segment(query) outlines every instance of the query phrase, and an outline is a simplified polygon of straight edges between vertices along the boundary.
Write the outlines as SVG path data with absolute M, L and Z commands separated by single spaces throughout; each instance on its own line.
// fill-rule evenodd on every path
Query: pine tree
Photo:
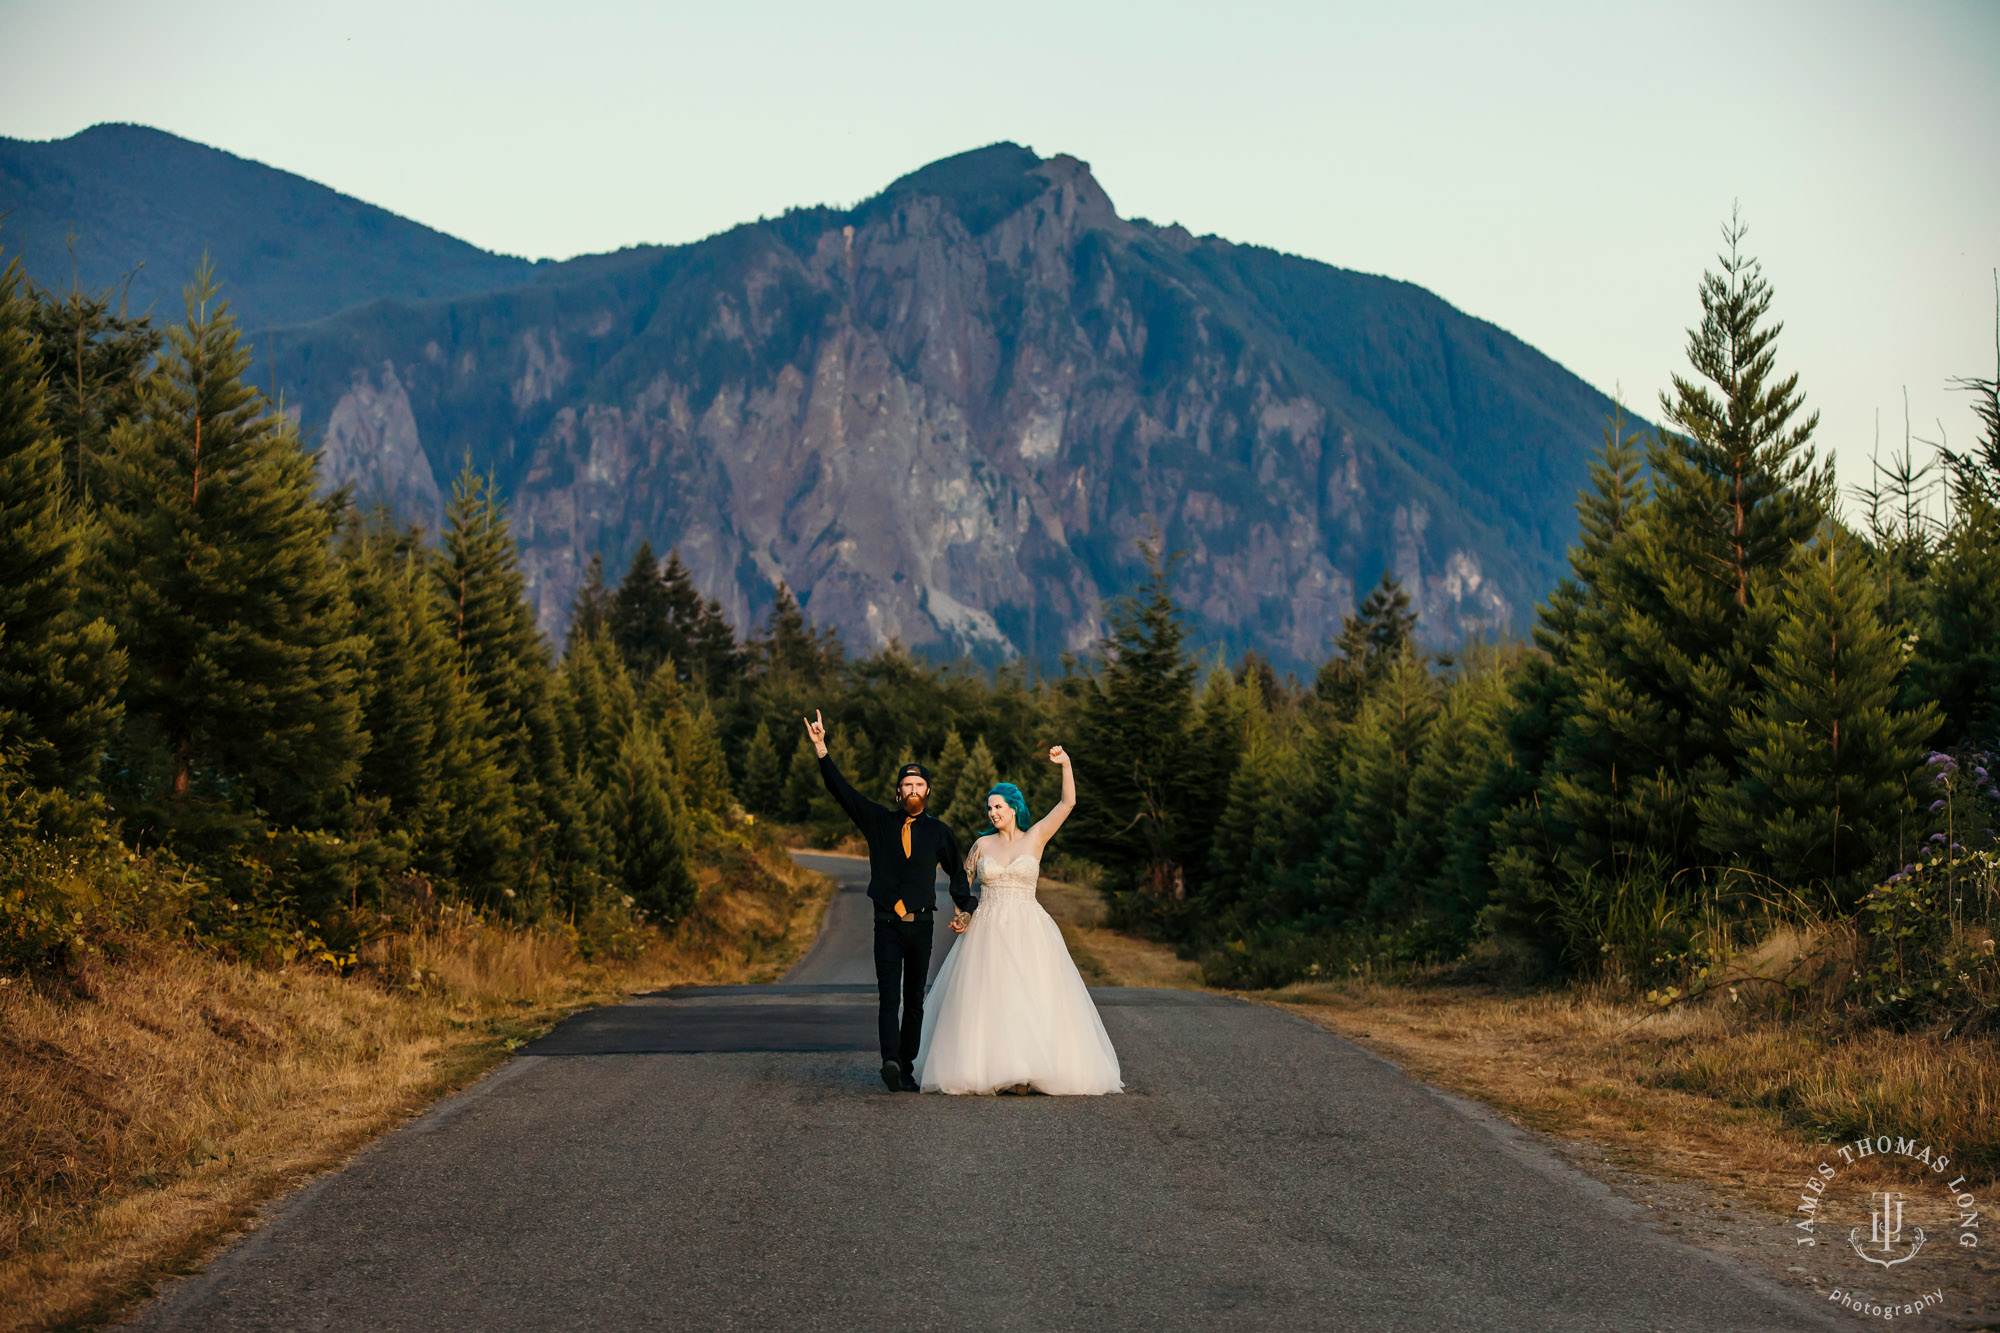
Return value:
M 612 636 L 634 676 L 644 678 L 673 652 L 670 596 L 650 541 L 642 541 L 629 568 L 613 596 L 607 622 Z
M 968 839 L 992 827 L 986 805 L 992 788 L 1002 780 L 995 760 L 984 736 L 980 735 L 975 741 L 956 784 L 957 794 L 954 807 L 954 831 Z
M 1417 617 L 1409 609 L 1411 600 L 1398 581 L 1386 572 L 1355 614 L 1345 616 L 1334 654 L 1322 668 L 1314 685 L 1314 694 L 1342 722 L 1351 721 L 1359 713 L 1364 696 L 1390 669 L 1413 635 Z
M 769 817 L 781 815 L 784 773 L 768 722 L 760 721 L 745 752 L 740 786 L 747 809 L 761 816 Z
M 436 588 L 435 555 L 418 529 L 397 530 L 380 514 L 369 523 L 349 523 L 341 546 L 356 622 L 367 645 L 360 681 L 362 723 L 369 740 L 355 783 L 358 804 L 377 803 L 384 807 L 376 834 L 393 842 L 407 868 L 445 881 L 476 897 L 489 897 L 504 888 L 520 853 L 519 816 L 482 709 L 463 675 Z
M 555 675 L 525 596 L 525 585 L 505 509 L 491 481 L 467 468 L 455 482 L 444 533 L 445 559 L 439 562 L 438 573 L 449 626 L 459 654 L 460 668 L 484 714 L 500 766 L 520 811 L 523 848 L 513 887 L 526 896 L 516 906 L 532 907 L 553 895 L 573 905 L 588 898 L 600 852 L 590 814 L 591 801 L 564 755 Z
M 1344 749 L 1340 773 L 1341 799 L 1338 830 L 1327 854 L 1329 893 L 1323 909 L 1336 920 L 1356 920 L 1365 910 L 1378 920 L 1395 914 L 1395 897 L 1377 886 L 1390 856 L 1393 832 L 1404 811 L 1409 784 L 1438 708 L 1438 689 L 1425 661 L 1413 645 L 1405 644 L 1372 692 L 1365 697 Z
M 1245 673 L 1236 710 L 1241 739 L 1237 760 L 1225 785 L 1219 787 L 1220 809 L 1211 837 L 1206 871 L 1197 888 L 1203 916 L 1217 920 L 1239 901 L 1252 896 L 1256 884 L 1278 768 L 1278 742 L 1259 674 Z
M 622 738 L 602 790 L 600 820 L 609 835 L 611 863 L 615 879 L 653 919 L 669 926 L 681 920 L 693 905 L 696 891 L 691 824 L 679 795 L 679 782 L 657 736 L 641 719 Z
M 1544 620 L 1544 639 L 1557 658 L 1570 708 L 1541 785 L 1533 831 L 1516 817 L 1512 826 L 1554 843 L 1552 893 L 1586 879 L 1669 872 L 1702 863 L 1697 801 L 1732 787 L 1742 762 L 1731 733 L 1736 712 L 1754 707 L 1778 622 L 1780 591 L 1795 548 L 1813 534 L 1830 499 L 1830 471 L 1817 467 L 1809 441 L 1817 416 L 1793 422 L 1802 404 L 1795 377 L 1775 378 L 1776 322 L 1766 322 L 1772 296 L 1756 262 L 1742 253 L 1743 227 L 1734 220 L 1723 232 L 1729 248 L 1701 284 L 1702 324 L 1689 333 L 1688 356 L 1704 385 L 1678 375 L 1662 407 L 1680 433 L 1664 433 L 1650 446 L 1651 496 L 1635 506 L 1625 501 L 1624 467 L 1607 457 L 1598 473 L 1599 532 L 1588 526 L 1574 571 L 1582 596 L 1560 595 Z
M 803 610 L 787 585 L 782 581 L 778 584 L 764 635 L 752 645 L 764 674 L 790 681 L 811 684 L 825 679 L 831 664 L 826 652 L 828 644 L 809 627 Z
M 75 283 L 66 293 L 39 292 L 28 318 L 39 343 L 50 427 L 62 450 L 61 471 L 67 495 L 86 508 L 93 505 L 103 482 L 101 473 L 114 426 L 138 413 L 146 373 L 160 347 L 161 335 L 146 316 L 128 317 L 121 302 L 114 312 L 110 290 L 87 294 Z
M 811 818 L 825 787 L 819 775 L 817 755 L 809 739 L 802 732 L 790 758 L 780 804 L 780 817 L 791 822 L 800 822 Z
M 115 429 L 107 472 L 100 588 L 128 653 L 125 772 L 140 798 L 163 797 L 159 818 L 185 830 L 192 803 L 250 800 L 281 822 L 307 823 L 323 814 L 353 775 L 362 745 L 354 677 L 360 652 L 342 580 L 330 554 L 334 511 L 313 497 L 315 464 L 288 424 L 242 379 L 250 363 L 206 263 L 188 289 L 186 325 L 171 330 L 160 362 L 145 384 L 142 416 Z
M 933 767 L 932 806 L 936 815 L 958 831 L 977 830 L 980 812 L 968 805 L 961 809 L 960 795 L 971 790 L 964 780 L 969 756 L 961 734 L 955 726 L 947 730 L 943 747 Z
M 714 717 L 707 705 L 682 685 L 672 660 L 662 664 L 647 683 L 641 701 L 641 714 L 659 737 L 682 782 L 682 795 L 691 814 L 708 815 L 718 823 L 734 802 L 733 786 Z
M 611 594 L 606 585 L 603 560 L 600 553 L 593 552 L 587 566 L 585 578 L 573 600 L 569 632 L 571 636 L 593 636 L 607 633 L 611 610 Z
M 1413 769 L 1387 866 L 1370 890 L 1381 914 L 1424 926 L 1439 946 L 1461 944 L 1470 938 L 1474 919 L 1491 895 L 1491 877 L 1487 864 L 1492 852 L 1491 826 L 1499 813 L 1487 796 L 1492 765 L 1505 760 L 1504 710 L 1517 653 L 1474 647 L 1462 655 L 1463 670 L 1444 690 L 1440 706 Z
M 41 366 L 17 259 L 0 269 L 0 746 L 30 785 L 48 793 L 66 789 L 79 795 L 92 787 L 102 753 L 119 720 L 117 691 L 125 665 L 110 627 L 101 620 L 86 621 L 79 609 L 79 569 L 85 538 L 73 506 L 65 506 L 61 450 L 45 414 Z
M 1935 707 L 1906 712 L 1896 707 L 1903 662 L 1900 646 L 1881 614 L 1880 593 L 1858 542 L 1832 522 L 1786 582 L 1782 620 L 1768 664 L 1760 670 L 1766 687 L 1754 708 L 1738 712 L 1733 730 L 1744 771 L 1733 788 L 1702 801 L 1704 844 L 1795 887 L 1813 887 L 1838 907 L 1849 907 L 1892 863 L 1909 802 L 1908 781 L 1923 760 L 1923 746 L 1939 721 Z
M 1963 378 L 1956 383 L 1978 396 L 1974 406 L 1983 434 L 1975 451 L 1948 457 L 1953 501 L 1951 521 L 1937 551 L 1923 595 L 1925 626 L 1912 664 L 1911 683 L 1919 697 L 1936 700 L 1943 712 L 1943 737 L 1987 748 L 2000 747 L 2000 372 L 1993 379 Z
M 1184 649 L 1186 632 L 1170 592 L 1172 564 L 1157 542 L 1143 546 L 1148 573 L 1137 590 L 1113 603 L 1105 667 L 1083 696 L 1077 753 L 1091 758 L 1093 800 L 1071 820 L 1078 852 L 1106 868 L 1116 891 L 1140 891 L 1155 904 L 1179 900 L 1184 895 L 1183 818 L 1191 796 L 1185 763 L 1186 742 L 1193 719 L 1195 666 Z

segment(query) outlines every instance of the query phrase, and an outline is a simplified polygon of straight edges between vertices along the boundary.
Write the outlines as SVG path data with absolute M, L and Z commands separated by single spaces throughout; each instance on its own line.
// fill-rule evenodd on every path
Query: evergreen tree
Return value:
M 500 765 L 520 811 L 523 852 L 515 871 L 515 888 L 526 896 L 516 907 L 531 908 L 552 894 L 574 905 L 588 898 L 599 854 L 588 796 L 564 758 L 555 673 L 525 597 L 525 586 L 505 509 L 492 483 L 467 468 L 455 482 L 444 533 L 445 558 L 437 568 L 462 671 L 486 719 Z
M 243 381 L 249 359 L 206 263 L 187 292 L 187 323 L 171 331 L 159 363 L 145 384 L 142 416 L 115 429 L 107 468 L 101 591 L 127 651 L 125 786 L 140 798 L 164 797 L 158 817 L 186 834 L 193 801 L 231 805 L 247 800 L 282 822 L 307 823 L 322 816 L 353 776 L 361 748 L 355 675 L 360 653 L 342 580 L 330 555 L 334 511 L 313 497 L 315 465 L 284 418 Z
M 980 812 L 967 803 L 961 810 L 960 794 L 971 791 L 965 780 L 969 755 L 961 734 L 955 726 L 947 730 L 943 747 L 933 767 L 932 807 L 937 816 L 960 831 L 977 829 Z
M 128 317 L 121 301 L 114 311 L 110 290 L 87 294 L 75 283 L 67 293 L 39 293 L 28 318 L 39 343 L 50 428 L 62 451 L 61 471 L 67 494 L 86 507 L 94 503 L 102 484 L 101 472 L 114 426 L 138 413 L 146 373 L 161 345 L 161 334 L 145 316 Z
M 1355 614 L 1345 616 L 1334 654 L 1321 669 L 1313 691 L 1341 722 L 1351 721 L 1358 714 L 1364 696 L 1390 669 L 1413 636 L 1417 617 L 1410 609 L 1410 599 L 1397 580 L 1386 572 Z
M 1437 687 L 1424 660 L 1413 645 L 1405 644 L 1372 692 L 1366 696 L 1344 747 L 1340 771 L 1341 800 L 1336 836 L 1326 852 L 1328 893 L 1320 909 L 1335 921 L 1356 920 L 1366 911 L 1378 920 L 1394 914 L 1395 903 L 1387 893 L 1370 894 L 1388 863 L 1394 830 L 1404 811 L 1410 779 L 1438 708 Z
M 693 698 L 680 681 L 674 661 L 670 659 L 655 670 L 642 695 L 641 713 L 660 738 L 683 785 L 683 796 L 689 812 L 710 816 L 719 823 L 734 801 L 733 786 L 713 714 L 704 701 Z
M 692 674 L 710 693 L 729 690 L 740 675 L 742 659 L 734 631 L 719 601 L 710 598 L 704 605 L 690 635 L 685 659 Z
M 1963 456 L 1948 456 L 1954 510 L 1924 590 L 1925 625 L 1912 666 L 1912 683 L 1919 697 L 1935 700 L 1943 712 L 1943 735 L 1949 740 L 1989 748 L 2000 746 L 2000 373 L 1993 379 L 1962 379 L 1958 383 L 1976 394 L 1975 412 L 1982 424 L 1982 437 L 1976 449 Z
M 1259 674 L 1246 672 L 1239 688 L 1242 694 L 1237 706 L 1241 738 L 1237 760 L 1225 785 L 1217 790 L 1220 809 L 1211 838 L 1206 871 L 1198 886 L 1199 906 L 1205 918 L 1219 921 L 1240 901 L 1253 896 L 1261 872 L 1270 869 L 1265 847 L 1269 831 L 1265 826 L 1273 807 L 1279 764 L 1279 746 Z
M 817 755 L 809 739 L 802 732 L 790 758 L 780 804 L 780 816 L 787 821 L 798 822 L 811 819 L 825 788 L 819 774 Z
M 606 585 L 604 565 L 601 554 L 594 551 L 587 566 L 584 580 L 573 600 L 569 632 L 571 636 L 594 636 L 608 633 L 611 610 L 611 594 Z
M 785 774 L 767 721 L 760 721 L 745 752 L 740 788 L 747 808 L 760 816 L 771 817 L 781 814 Z
M 1766 686 L 1754 709 L 1738 711 L 1734 731 L 1744 770 L 1734 788 L 1702 802 L 1705 845 L 1794 886 L 1814 886 L 1840 907 L 1849 907 L 1891 865 L 1909 806 L 1908 781 L 1923 760 L 1923 745 L 1938 723 L 1935 707 L 1906 712 L 1896 708 L 1903 662 L 1899 644 L 1880 613 L 1880 594 L 1859 544 L 1835 523 L 1828 523 L 1786 583 L 1782 624 L 1762 675 Z
M 611 636 L 624 657 L 628 667 L 637 677 L 644 678 L 674 652 L 669 592 L 650 542 L 642 540 L 630 567 L 615 592 L 607 618 Z
M 1809 441 L 1817 416 L 1793 422 L 1802 404 L 1794 376 L 1775 379 L 1776 322 L 1766 322 L 1772 296 L 1757 264 L 1741 252 L 1742 226 L 1731 221 L 1719 273 L 1706 273 L 1701 288 L 1703 323 L 1689 333 L 1688 356 L 1703 385 L 1678 375 L 1662 408 L 1681 432 L 1662 434 L 1650 448 L 1651 495 L 1635 507 L 1624 501 L 1623 469 L 1608 458 L 1599 472 L 1597 505 L 1612 540 L 1587 530 L 1576 572 L 1581 600 L 1557 599 L 1545 621 L 1572 703 L 1542 785 L 1536 833 L 1556 839 L 1557 890 L 1596 877 L 1692 868 L 1703 859 L 1696 802 L 1732 786 L 1741 769 L 1731 719 L 1755 704 L 1777 626 L 1783 579 L 1796 547 L 1813 534 L 1830 499 L 1830 472 L 1816 466 Z M 1611 521 L 1622 511 L 1632 519 L 1620 528 Z
M 992 827 L 987 811 L 987 799 L 993 787 L 1002 780 L 995 759 L 982 734 L 975 741 L 956 784 L 957 795 L 954 806 L 954 831 L 967 840 Z
M 600 820 L 609 834 L 610 858 L 616 880 L 653 919 L 669 926 L 681 920 L 693 905 L 696 889 L 689 818 L 679 795 L 680 783 L 656 735 L 641 719 L 623 735 L 602 791 Z
M 1462 655 L 1463 669 L 1444 689 L 1440 707 L 1413 768 L 1387 867 L 1370 888 L 1380 914 L 1426 928 L 1437 946 L 1460 945 L 1470 938 L 1475 917 L 1490 897 L 1491 828 L 1500 811 L 1492 805 L 1488 786 L 1493 766 L 1507 757 L 1504 716 L 1515 652 L 1474 647 Z
M 85 544 L 74 506 L 65 506 L 61 451 L 46 417 L 40 363 L 17 259 L 0 269 L 0 749 L 30 785 L 45 792 L 89 790 L 105 746 L 118 722 L 117 690 L 125 667 L 110 627 L 101 620 L 86 621 L 79 609 L 79 568 Z
M 1104 669 L 1085 691 L 1078 723 L 1078 754 L 1093 757 L 1093 801 L 1080 807 L 1070 824 L 1077 851 L 1107 869 L 1115 891 L 1142 893 L 1156 905 L 1183 898 L 1184 815 L 1190 797 L 1185 752 L 1193 715 L 1194 665 L 1184 650 L 1185 630 L 1169 590 L 1172 565 L 1156 542 L 1144 549 L 1148 574 L 1137 590 L 1113 603 Z
M 804 612 L 787 585 L 782 581 L 778 584 L 764 635 L 752 644 L 761 671 L 767 675 L 794 682 L 816 684 L 826 678 L 834 661 L 829 655 L 832 641 L 814 633 L 807 623 Z
M 520 853 L 519 814 L 482 709 L 463 674 L 437 591 L 434 554 L 419 529 L 396 530 L 382 514 L 369 523 L 349 523 L 341 548 L 357 625 L 367 645 L 360 680 L 362 724 L 369 738 L 355 783 L 357 806 L 380 805 L 377 834 L 389 843 L 401 866 L 444 880 L 479 898 L 503 889 Z

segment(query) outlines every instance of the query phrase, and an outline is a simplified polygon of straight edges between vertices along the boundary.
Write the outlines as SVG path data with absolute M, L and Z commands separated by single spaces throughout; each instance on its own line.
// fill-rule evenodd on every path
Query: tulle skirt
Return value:
M 1123 1091 L 1118 1056 L 1055 922 L 1032 896 L 988 894 L 947 956 L 930 990 L 913 1074 L 925 1092 L 989 1093 L 1024 1084 L 1049 1095 L 1094 1095 Z

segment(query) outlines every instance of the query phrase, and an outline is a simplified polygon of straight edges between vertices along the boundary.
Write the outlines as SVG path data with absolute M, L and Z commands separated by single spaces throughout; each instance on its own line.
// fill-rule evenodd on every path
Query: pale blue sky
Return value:
M 538 257 L 691 239 L 794 204 L 855 202 L 925 161 L 1003 138 L 1087 159 L 1122 211 L 1416 282 L 1516 334 L 1651 416 L 1698 312 L 1694 288 L 1735 199 L 1777 292 L 1782 365 L 1798 370 L 1847 483 L 1862 477 L 1879 414 L 1884 442 L 1901 441 L 1906 387 L 1919 434 L 1968 441 L 1972 419 L 1949 376 L 1995 373 L 1994 267 L 2000 263 L 2000 10 L 1995 0 L 1914 3 L 1432 4 L 1329 3 L 697 4 L 152 3 L 0 0 L 0 135 L 50 139 L 107 119 L 146 123 L 299 173 L 492 249 Z

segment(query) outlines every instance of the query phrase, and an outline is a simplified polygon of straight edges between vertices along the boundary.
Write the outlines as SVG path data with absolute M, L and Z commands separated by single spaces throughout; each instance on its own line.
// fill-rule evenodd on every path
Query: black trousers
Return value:
M 933 914 L 925 912 L 909 923 L 891 916 L 878 915 L 874 927 L 874 953 L 879 995 L 879 1033 L 883 1061 L 897 1060 L 908 1073 L 918 1053 L 923 1014 L 923 1004 L 933 943 Z

